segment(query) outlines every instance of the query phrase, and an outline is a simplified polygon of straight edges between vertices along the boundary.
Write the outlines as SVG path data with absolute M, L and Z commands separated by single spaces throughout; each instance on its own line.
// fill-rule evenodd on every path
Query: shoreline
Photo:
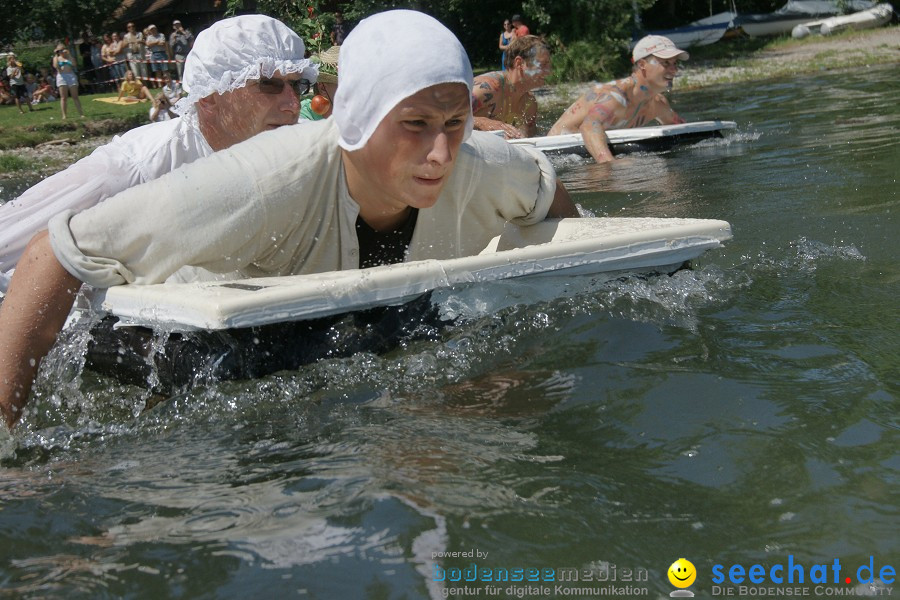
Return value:
M 855 68 L 879 64 L 900 63 L 900 26 L 894 25 L 875 29 L 849 32 L 829 37 L 817 36 L 801 40 L 779 39 L 765 49 L 737 58 L 693 59 L 687 63 L 676 84 L 678 91 L 690 91 L 713 86 L 801 75 L 822 71 Z M 90 153 L 95 148 L 109 141 L 113 135 L 97 135 L 72 144 L 23 147 L 0 151 L 0 162 L 6 156 L 29 167 L 0 172 L 0 181 L 16 178 L 32 178 L 49 176 Z M 596 82 L 579 82 L 558 84 L 538 95 L 539 106 L 542 111 L 558 109 L 560 105 L 566 105 Z

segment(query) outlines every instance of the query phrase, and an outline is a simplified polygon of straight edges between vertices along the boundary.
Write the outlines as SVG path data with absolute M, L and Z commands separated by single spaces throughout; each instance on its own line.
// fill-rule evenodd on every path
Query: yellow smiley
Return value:
M 669 567 L 668 574 L 668 578 L 671 584 L 678 588 L 686 588 L 693 584 L 696 578 L 697 573 L 693 564 L 684 558 L 680 558 Z

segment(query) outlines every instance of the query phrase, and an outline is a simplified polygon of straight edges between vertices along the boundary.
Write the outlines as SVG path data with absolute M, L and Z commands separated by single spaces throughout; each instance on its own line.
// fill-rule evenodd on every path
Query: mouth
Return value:
M 443 182 L 443 177 L 424 177 L 414 176 L 413 178 L 416 183 L 426 186 L 434 186 L 439 185 Z
M 679 577 L 673 573 L 673 577 L 678 580 L 681 581 L 685 581 L 690 578 L 690 575 L 688 575 L 683 578 Z

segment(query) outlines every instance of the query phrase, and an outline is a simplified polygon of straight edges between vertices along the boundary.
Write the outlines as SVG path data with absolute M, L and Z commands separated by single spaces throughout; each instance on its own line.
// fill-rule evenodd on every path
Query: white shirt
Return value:
M 263 133 L 144 185 L 126 190 L 114 199 L 79 214 L 63 213 L 52 219 L 49 228 L 53 250 L 60 263 L 77 278 L 99 288 L 133 282 L 147 284 L 161 282 L 185 264 L 219 273 L 238 271 L 245 277 L 287 275 L 359 268 L 359 250 L 355 227 L 359 207 L 348 193 L 336 125 L 332 119 L 284 127 Z M 453 171 L 434 207 L 420 209 L 409 249 L 408 260 L 477 255 L 509 220 L 525 226 L 545 219 L 556 190 L 556 174 L 544 154 L 512 145 L 492 134 L 476 132 L 460 148 Z
M 66 210 L 82 211 L 124 190 L 159 177 L 183 165 L 213 153 L 196 125 L 179 118 L 160 123 L 154 123 L 137 128 L 115 138 L 107 144 L 96 149 L 92 154 L 30 188 L 16 199 L 0 206 L 0 291 L 5 291 L 14 268 L 28 242 L 38 232 L 46 228 L 51 217 Z

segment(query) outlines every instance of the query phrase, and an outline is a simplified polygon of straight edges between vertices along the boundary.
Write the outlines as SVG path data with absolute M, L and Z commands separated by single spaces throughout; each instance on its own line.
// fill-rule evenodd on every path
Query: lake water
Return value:
M 900 390 L 900 209 L 897 65 L 673 94 L 672 103 L 689 121 L 719 117 L 739 123 L 734 136 L 660 154 L 633 155 L 606 167 L 575 157 L 555 159 L 579 205 L 597 215 L 722 218 L 732 223 L 735 238 L 672 277 L 632 278 L 605 283 L 551 279 L 536 285 L 510 283 L 450 294 L 445 307 L 465 317 L 433 339 L 412 342 L 386 355 L 359 354 L 256 380 L 218 384 L 184 394 L 142 413 L 146 393 L 79 370 L 82 339 L 61 345 L 45 365 L 27 419 L 12 437 L 0 433 L 0 589 L 13 597 L 178 597 L 435 598 L 468 591 L 463 582 L 434 582 L 440 576 L 484 579 L 486 570 L 536 568 L 541 580 L 567 567 L 581 570 L 580 582 L 467 583 L 469 593 L 502 598 L 598 597 L 613 584 L 632 597 L 665 598 L 674 589 L 665 573 L 679 556 L 692 561 L 699 575 L 691 589 L 699 597 L 751 595 L 727 580 L 730 566 L 802 564 L 810 598 L 855 589 L 857 568 L 872 561 L 875 571 L 898 562 L 898 394 Z M 841 563 L 840 581 L 818 589 L 810 580 L 813 565 L 827 565 L 830 579 L 835 558 Z M 521 304 L 493 310 L 514 295 Z M 716 590 L 715 565 L 727 579 Z

